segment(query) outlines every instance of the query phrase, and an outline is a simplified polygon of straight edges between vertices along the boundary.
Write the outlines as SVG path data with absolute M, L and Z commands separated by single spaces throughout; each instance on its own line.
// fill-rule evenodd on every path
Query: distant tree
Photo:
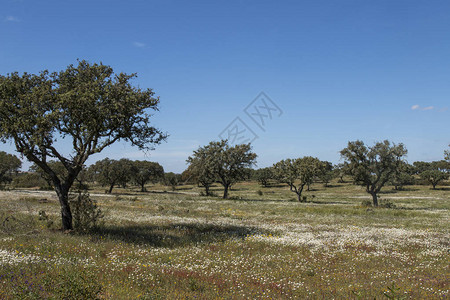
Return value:
M 19 158 L 18 159 L 15 155 L 9 154 L 3 151 L 0 151 L 0 184 L 3 183 L 10 183 L 12 180 L 12 176 L 13 174 L 18 172 L 21 167 L 22 163 Z
M 58 177 L 62 177 L 62 178 L 68 175 L 67 169 L 64 166 L 60 161 L 52 160 L 47 162 L 47 164 L 55 173 Z M 36 164 L 35 163 L 30 166 L 29 171 L 33 172 L 37 174 L 47 182 L 48 188 L 52 188 L 53 186 L 53 182 L 52 177 Z
M 449 174 L 446 173 L 442 171 L 438 170 L 434 169 L 436 170 L 427 170 L 420 173 L 420 177 L 423 179 L 428 181 L 433 187 L 433 189 L 435 189 L 437 184 L 440 182 L 449 178 Z
M 250 144 L 245 144 L 230 146 L 226 140 L 224 140 L 217 142 L 211 142 L 207 145 L 196 150 L 192 156 L 188 158 L 188 162 L 193 161 L 204 161 L 204 163 L 200 166 L 205 173 L 214 177 L 224 188 L 223 199 L 228 198 L 228 193 L 230 186 L 241 180 L 245 180 L 249 177 L 248 170 L 255 162 L 257 155 L 251 152 L 251 148 Z
M 273 180 L 274 178 L 273 169 L 270 167 L 265 167 L 267 168 L 262 168 L 255 170 L 255 177 L 256 179 L 262 186 L 267 187 L 269 186 L 270 180 Z
M 186 162 L 189 164 L 188 171 L 192 179 L 201 187 L 205 188 L 205 193 L 207 197 L 211 195 L 210 191 L 210 187 L 217 181 L 217 175 L 212 167 L 210 161 L 211 159 L 208 152 L 198 150 L 194 151 L 194 154 L 188 158 Z
M 181 183 L 181 174 L 177 174 L 172 172 L 169 172 L 164 174 L 164 182 L 166 186 L 170 186 L 171 187 L 173 191 L 175 191 L 177 186 Z
M 205 192 L 206 196 L 211 196 L 210 188 L 216 181 L 216 176 L 212 173 L 210 168 L 207 168 L 203 166 L 204 160 L 202 159 L 189 157 L 187 161 L 191 165 L 189 165 L 185 175 L 189 174 L 188 180 L 194 181 L 200 187 L 205 188 Z
M 107 158 L 103 159 L 90 166 L 90 170 L 94 175 L 95 180 L 101 184 L 109 187 L 107 193 L 111 194 L 114 186 L 119 185 L 125 187 L 127 183 L 131 181 L 132 176 L 134 172 L 133 163 L 131 160 L 125 158 L 118 160 L 114 160 Z
M 353 178 L 354 182 L 363 186 L 366 188 L 366 192 L 372 196 L 374 206 L 378 206 L 378 201 L 377 194 L 381 189 L 392 177 L 394 173 L 399 167 L 403 158 L 408 152 L 402 143 L 397 145 L 386 140 L 378 143 L 371 147 L 366 147 L 363 142 L 358 140 L 359 141 L 349 142 L 347 147 L 340 152 L 342 157 L 347 161 L 350 173 Z
M 314 177 L 318 176 L 320 169 L 322 165 L 319 159 L 314 157 L 306 156 L 306 157 L 294 159 L 286 159 L 274 164 L 273 168 L 273 172 L 275 177 L 279 181 L 288 184 L 292 192 L 296 193 L 299 202 L 302 202 L 303 200 L 301 196 L 304 188 L 307 184 L 313 181 Z
M 83 60 L 76 66 L 71 65 L 61 72 L 50 73 L 46 70 L 37 75 L 25 73 L 21 76 L 16 72 L 0 77 L 0 140 L 4 142 L 13 141 L 17 151 L 44 170 L 51 178 L 60 203 L 63 229 L 73 229 L 71 209 L 68 200 L 69 190 L 89 157 L 120 140 L 125 140 L 142 149 L 151 149 L 153 145 L 159 143 L 167 137 L 150 124 L 151 111 L 158 110 L 159 99 L 153 97 L 154 93 L 151 89 L 143 90 L 133 86 L 130 82 L 137 75 L 115 74 L 111 67 L 100 64 L 90 64 Z M 47 163 L 52 159 L 59 160 L 67 170 L 67 176 L 60 177 Z M 57 140 L 73 147 L 71 156 L 64 156 L 58 148 Z
M 398 168 L 394 171 L 390 180 L 389 183 L 393 185 L 395 190 L 402 190 L 404 185 L 413 184 L 414 182 L 414 178 L 412 175 L 414 174 L 415 170 L 414 166 L 411 165 L 406 162 L 402 161 L 399 164 Z
M 429 162 L 417 161 L 413 163 L 414 169 L 414 174 L 418 175 L 419 174 L 427 170 L 432 170 L 433 168 L 431 163 Z
M 450 173 L 450 162 L 449 162 L 445 160 L 441 160 L 439 161 L 435 161 L 431 162 L 431 170 L 437 170 L 441 171 L 445 173 Z
M 12 184 L 16 189 L 16 187 L 23 188 L 32 188 L 34 187 L 47 188 L 49 187 L 47 182 L 38 174 L 33 172 L 23 172 L 25 173 L 20 173 L 15 176 L 12 182 Z
M 194 185 L 199 183 L 198 182 L 195 177 L 195 174 L 192 173 L 192 167 L 191 169 L 189 165 L 181 174 L 181 179 L 183 184 L 190 184 Z
M 334 177 L 338 178 L 338 182 L 340 183 L 344 183 L 344 177 L 349 174 L 348 168 L 348 164 L 346 163 L 340 163 L 336 165 L 333 168 Z
M 155 183 L 158 181 L 164 179 L 164 170 L 162 166 L 157 162 L 143 161 L 133 161 L 133 171 L 131 175 L 133 179 L 141 188 L 141 192 L 146 192 L 145 185 L 149 182 Z
M 333 166 L 331 162 L 325 161 L 321 161 L 317 176 L 322 183 L 323 181 L 324 186 L 327 187 L 329 182 L 333 179 L 334 174 L 333 170 Z

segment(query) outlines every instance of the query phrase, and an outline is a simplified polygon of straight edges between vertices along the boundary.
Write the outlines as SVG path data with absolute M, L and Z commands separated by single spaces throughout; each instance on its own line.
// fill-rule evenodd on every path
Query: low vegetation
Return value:
M 54 192 L 29 189 L 0 191 L 0 298 L 13 299 L 71 298 L 82 299 L 238 299 L 250 298 L 319 299 L 335 298 L 356 299 L 443 299 L 448 296 L 449 224 L 449 186 L 433 190 L 426 186 L 411 185 L 396 191 L 393 186 L 385 186 L 379 194 L 379 208 L 371 207 L 372 200 L 363 187 L 350 183 L 349 178 L 344 178 L 346 184 L 333 180 L 327 187 L 316 183 L 303 193 L 308 202 L 299 203 L 287 186 L 280 184 L 263 188 L 254 180 L 233 185 L 228 199 L 199 195 L 204 189 L 195 185 L 179 185 L 174 192 L 170 186 L 146 185 L 147 192 L 141 192 L 141 187 L 119 187 L 107 195 L 101 186 L 92 186 L 89 195 L 104 215 L 100 222 L 83 231 L 61 231 L 60 207 Z M 222 194 L 223 186 L 216 184 L 209 187 L 212 193 Z

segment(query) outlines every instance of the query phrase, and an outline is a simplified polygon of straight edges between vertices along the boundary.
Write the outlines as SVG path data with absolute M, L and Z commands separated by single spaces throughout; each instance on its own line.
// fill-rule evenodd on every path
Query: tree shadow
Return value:
M 394 191 L 401 192 L 416 191 L 420 190 L 418 188 L 406 187 L 402 187 L 400 190 L 400 188 L 397 190 L 393 189 Z
M 245 226 L 192 223 L 188 224 L 184 223 L 177 223 L 168 225 L 136 225 L 114 226 L 104 226 L 94 229 L 89 233 L 91 236 L 91 241 L 99 241 L 105 238 L 123 242 L 162 248 L 174 248 L 209 243 L 222 242 L 231 239 L 243 239 L 248 235 L 273 233 L 266 230 L 262 230 L 254 227 Z
M 306 202 L 305 203 L 322 204 L 331 204 L 329 205 L 344 204 L 348 205 L 351 204 L 355 204 L 351 202 L 341 201 L 343 202 L 335 201 L 319 201 L 315 200 L 309 201 L 309 200 Z
M 331 183 L 327 184 L 328 185 L 323 187 L 325 188 L 336 188 L 341 187 L 344 185 L 342 184 L 329 184 Z
M 436 187 L 435 191 L 436 190 L 447 191 L 450 191 L 450 187 Z
M 391 190 L 384 190 L 377 193 L 379 194 L 395 194 L 399 192 L 399 190 L 394 190 L 395 189 Z
M 266 186 L 262 186 L 260 187 L 267 188 L 277 188 L 288 187 L 288 185 L 279 183 L 271 183 Z

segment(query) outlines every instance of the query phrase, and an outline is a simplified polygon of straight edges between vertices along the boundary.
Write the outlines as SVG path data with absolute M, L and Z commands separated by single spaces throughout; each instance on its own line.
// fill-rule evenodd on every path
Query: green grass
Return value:
M 0 299 L 59 299 L 63 298 L 90 299 L 94 298 L 107 299 L 246 299 L 251 298 L 284 299 L 386 299 L 390 296 L 414 299 L 443 299 L 448 297 L 449 277 L 449 189 L 432 190 L 423 186 L 413 186 L 403 191 L 394 191 L 388 186 L 380 196 L 396 204 L 396 209 L 363 207 L 360 202 L 369 198 L 362 188 L 349 183 L 343 184 L 333 183 L 327 189 L 320 184 L 313 185 L 312 190 L 304 193 L 308 200 L 307 204 L 295 202 L 295 194 L 283 185 L 264 188 L 253 182 L 245 182 L 232 187 L 231 200 L 199 196 L 200 189 L 194 186 L 181 186 L 174 192 L 163 186 L 149 186 L 147 194 L 138 192 L 138 188 L 114 189 L 113 195 L 104 195 L 104 188 L 94 187 L 90 192 L 106 214 L 103 224 L 91 232 L 83 234 L 60 232 L 59 206 L 53 193 L 28 190 L 0 191 Z M 53 224 L 38 219 L 38 211 L 46 211 Z M 212 189 L 221 196 L 220 185 Z

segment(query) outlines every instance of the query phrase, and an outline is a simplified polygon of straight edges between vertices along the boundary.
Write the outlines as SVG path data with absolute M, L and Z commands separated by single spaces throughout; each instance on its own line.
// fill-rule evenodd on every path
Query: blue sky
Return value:
M 409 151 L 408 160 L 439 160 L 450 143 L 450 17 L 450 1 L 440 1 L 153 1 L 56 1 L 2 0 L 0 12 L 0 75 L 15 71 L 36 73 L 45 68 L 55 72 L 75 63 L 77 58 L 109 65 L 117 72 L 138 73 L 135 84 L 143 88 L 152 88 L 161 99 L 160 110 L 154 117 L 155 125 L 170 134 L 167 143 L 157 146 L 155 151 L 145 154 L 122 142 L 91 158 L 89 163 L 105 157 L 116 158 L 148 159 L 160 162 L 166 170 L 180 172 L 186 168 L 185 159 L 197 148 L 219 138 L 219 134 L 238 116 L 258 137 L 253 143 L 253 149 L 258 155 L 258 167 L 268 166 L 281 159 L 312 155 L 335 163 L 339 162 L 339 151 L 351 140 L 361 139 L 369 144 L 386 139 L 405 144 Z M 264 131 L 243 111 L 263 90 L 283 113 L 266 119 Z M 13 154 L 13 147 L 7 144 L 0 148 Z

